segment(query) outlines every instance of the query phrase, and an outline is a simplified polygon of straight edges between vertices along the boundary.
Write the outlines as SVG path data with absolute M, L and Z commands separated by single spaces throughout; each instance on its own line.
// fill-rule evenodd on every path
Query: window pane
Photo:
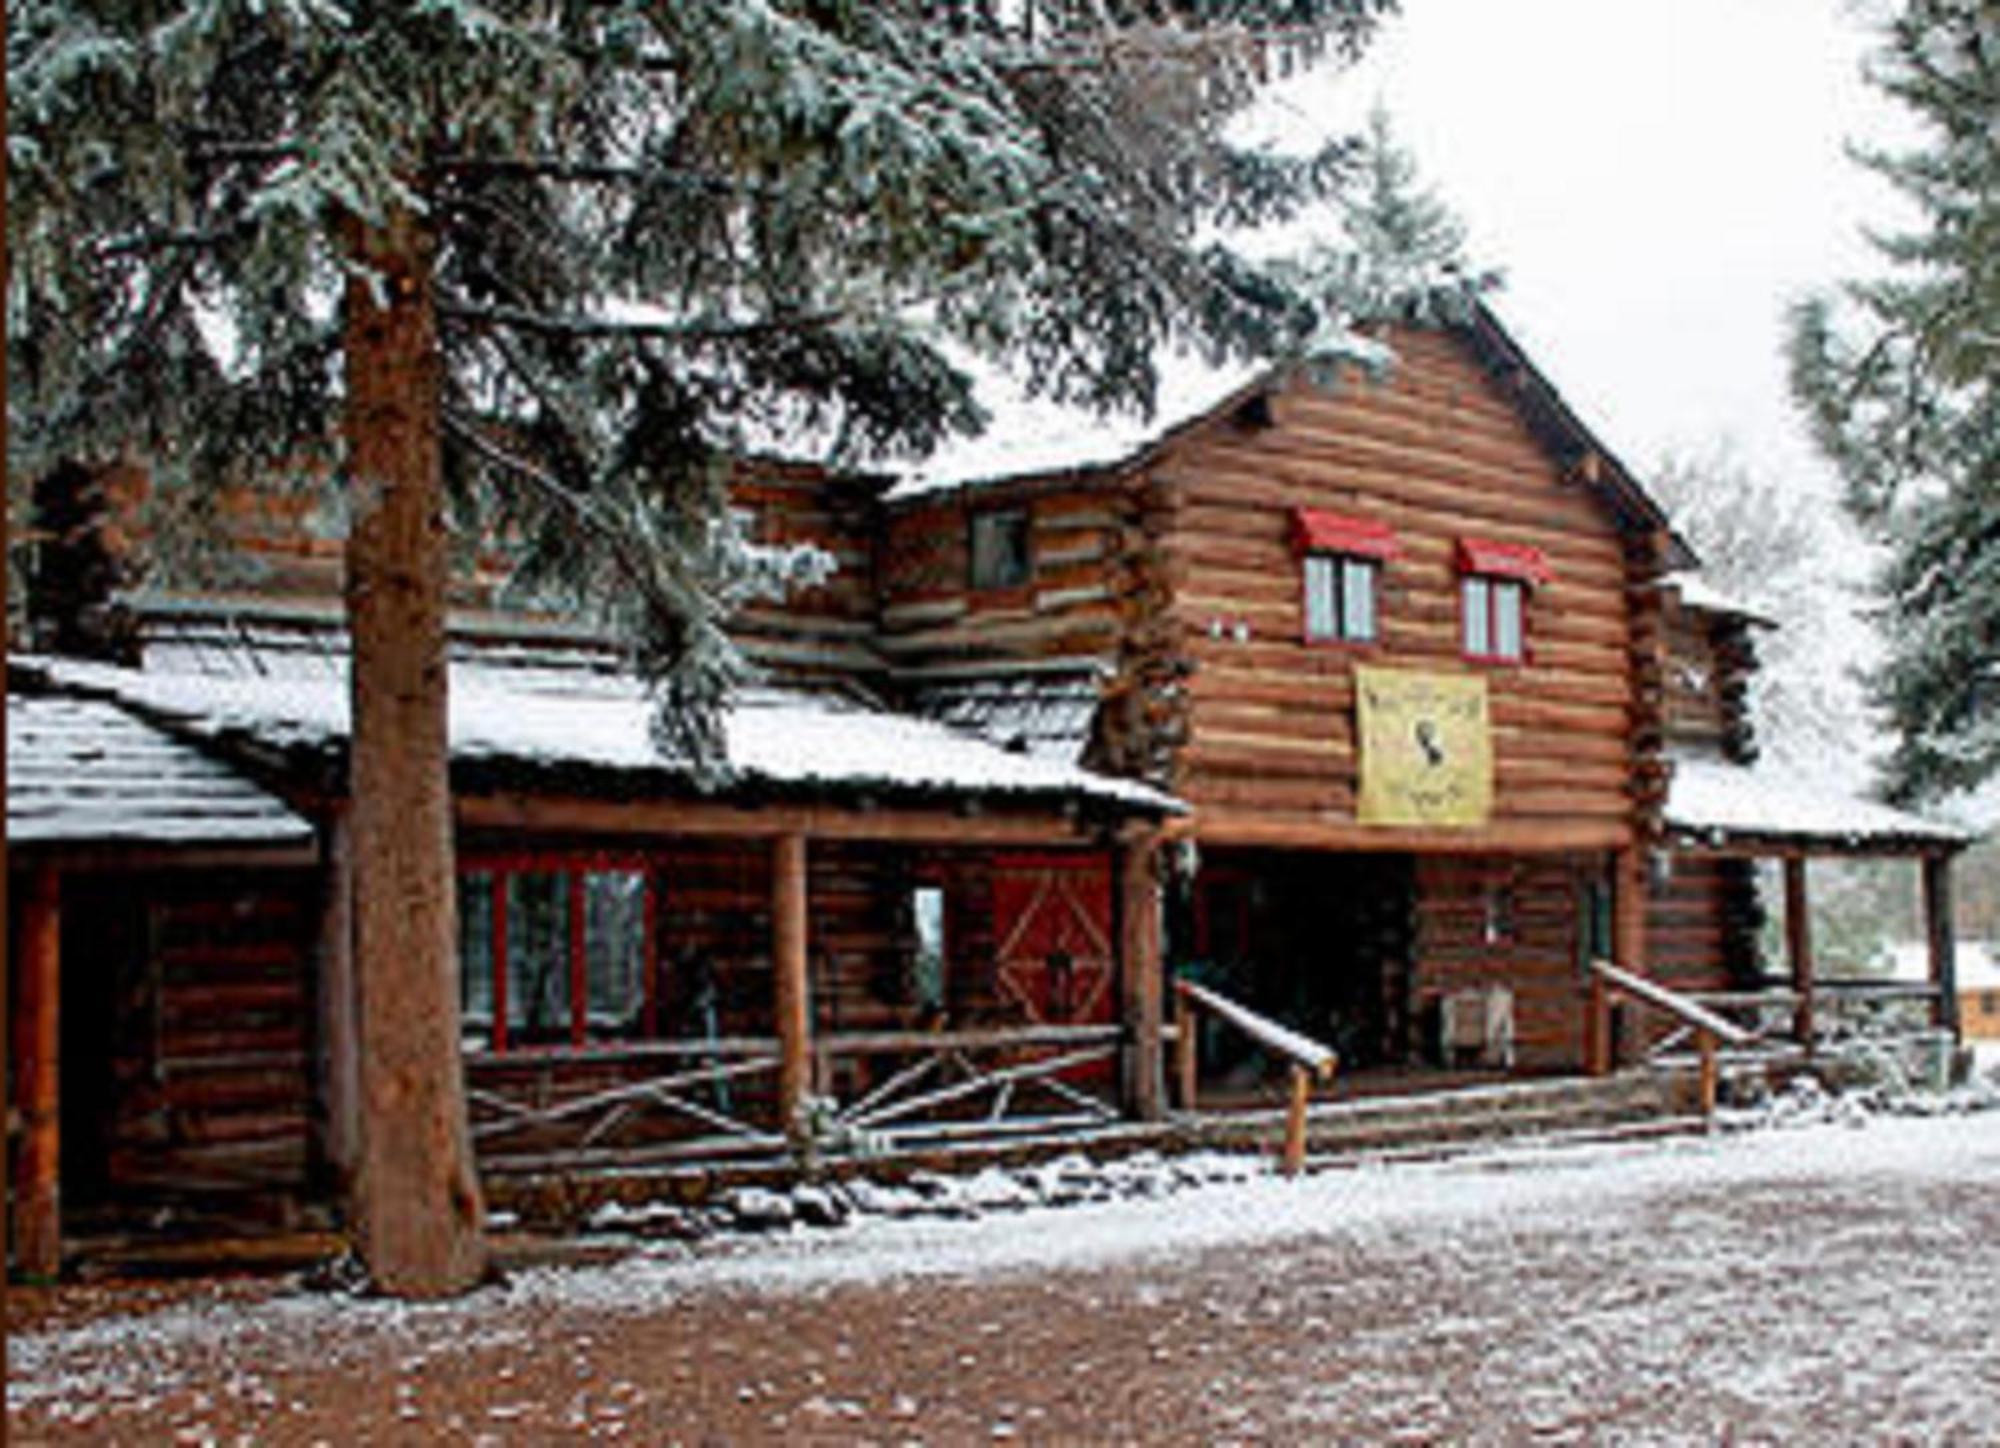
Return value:
M 493 968 L 492 937 L 492 876 L 484 872 L 459 876 L 460 975 L 462 1023 L 469 1044 L 482 1050 L 491 1043 Z
M 1009 509 L 974 514 L 970 527 L 970 558 L 971 587 L 985 589 L 1020 587 L 1029 580 L 1029 517 L 1025 510 Z
M 1489 592 L 1487 581 L 1477 577 L 1468 577 L 1462 580 L 1462 608 L 1464 652 L 1473 656 L 1488 656 L 1491 652 L 1488 604 Z
M 1378 565 L 1362 559 L 1343 559 L 1342 564 L 1342 607 L 1343 637 L 1354 640 L 1372 640 L 1376 635 L 1375 591 Z
M 1494 629 L 1493 652 L 1496 656 L 1518 660 L 1523 654 L 1522 615 L 1522 586 L 1516 581 L 1497 581 L 1491 584 L 1494 608 Z
M 635 1034 L 640 1026 L 644 1000 L 645 922 L 646 876 L 638 870 L 594 871 L 584 876 L 589 1029 L 592 1035 L 611 1036 Z
M 942 1009 L 945 996 L 944 970 L 945 950 L 944 891 L 938 886 L 919 886 L 912 891 L 912 913 L 917 946 L 913 974 L 913 993 L 917 1004 L 928 1009 Z
M 566 874 L 551 872 L 521 872 L 507 875 L 508 996 L 507 1015 L 510 1036 L 526 1043 L 568 1038 L 570 1030 L 568 883 Z
M 1336 637 L 1336 616 L 1334 594 L 1335 559 L 1323 554 L 1308 554 L 1305 559 L 1304 575 L 1305 581 L 1306 637 L 1316 639 Z

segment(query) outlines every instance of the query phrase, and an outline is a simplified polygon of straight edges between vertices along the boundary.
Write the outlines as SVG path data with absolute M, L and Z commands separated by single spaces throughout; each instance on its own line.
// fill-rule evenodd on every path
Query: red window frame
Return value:
M 1301 639 L 1312 645 L 1367 646 L 1380 642 L 1382 583 L 1387 564 L 1401 552 L 1392 527 L 1374 520 L 1322 509 L 1294 508 L 1291 517 L 1292 546 L 1301 563 Z M 1328 560 L 1332 571 L 1331 588 L 1332 632 L 1316 632 L 1312 626 L 1312 572 L 1307 562 L 1315 557 Z M 1346 582 L 1348 564 L 1357 564 L 1367 569 L 1368 631 L 1364 634 L 1351 633 Z
M 660 879 L 650 860 L 642 855 L 602 852 L 564 853 L 466 855 L 457 864 L 461 890 L 467 876 L 484 875 L 491 879 L 490 943 L 487 965 L 491 990 L 491 1024 L 487 1050 L 494 1054 L 585 1049 L 590 1045 L 586 877 L 593 873 L 636 873 L 643 883 L 640 1029 L 644 1039 L 656 1039 L 659 1025 L 658 934 Z M 508 946 L 508 878 L 523 874 L 551 874 L 565 877 L 568 921 L 569 1033 L 567 1043 L 515 1045 L 509 1039 Z M 467 965 L 461 952 L 460 969 Z

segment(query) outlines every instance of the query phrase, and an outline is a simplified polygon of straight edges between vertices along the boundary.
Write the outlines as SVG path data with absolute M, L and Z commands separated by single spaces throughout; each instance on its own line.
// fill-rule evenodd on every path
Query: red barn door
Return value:
M 1115 1020 L 1115 958 L 1112 923 L 1112 887 L 1109 858 L 1101 854 L 1082 855 L 1000 855 L 994 861 L 993 890 L 997 992 L 1001 1000 L 1019 1010 L 1025 1020 L 1040 1024 L 1107 1024 Z

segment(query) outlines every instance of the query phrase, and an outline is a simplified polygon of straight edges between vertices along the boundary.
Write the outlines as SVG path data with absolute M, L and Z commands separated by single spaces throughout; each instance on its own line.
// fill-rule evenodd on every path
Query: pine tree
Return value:
M 1879 582 L 1890 657 L 1872 683 L 1899 737 L 1888 768 L 1891 791 L 1904 798 L 1968 787 L 2000 770 L 2000 122 L 2000 9 L 1989 0 L 1905 0 L 1871 72 L 1875 84 L 1910 109 L 1925 129 L 1922 147 L 1905 152 L 1858 151 L 1858 160 L 1890 181 L 1915 206 L 1921 221 L 1913 229 L 1874 238 L 1888 275 L 1847 285 L 1839 298 L 1813 297 L 1794 311 L 1791 330 L 1791 381 L 1819 444 L 1844 478 L 1850 510 L 1888 546 L 1891 558 Z
M 1434 191 L 1422 183 L 1415 157 L 1397 138 L 1387 109 L 1379 104 L 1370 111 L 1368 132 L 1356 146 L 1353 182 L 1336 196 L 1333 204 L 1338 220 L 1338 240 L 1317 239 L 1294 264 L 1293 274 L 1304 288 L 1321 296 L 1347 318 L 1359 320 L 1461 320 L 1476 298 L 1501 286 L 1501 273 L 1479 267 L 1470 259 L 1464 223 Z
M 459 1291 L 481 1272 L 480 1212 L 457 1059 L 450 804 L 446 767 L 443 587 L 451 536 L 523 538 L 523 580 L 562 583 L 628 632 L 636 665 L 659 691 L 662 743 L 697 762 L 716 759 L 716 707 L 745 671 L 722 626 L 733 600 L 813 570 L 811 554 L 752 547 L 722 505 L 730 457 L 772 431 L 823 434 L 835 454 L 918 452 L 980 420 L 966 381 L 932 345 L 938 336 L 1018 357 L 1051 392 L 1105 406 L 1147 404 L 1161 343 L 1190 337 L 1215 352 L 1274 352 L 1315 329 L 1314 304 L 1202 236 L 1289 212 L 1338 184 L 1347 150 L 1283 159 L 1226 145 L 1221 124 L 1276 62 L 1365 40 L 1389 0 L 695 0 L 526 5 L 514 0 L 23 0 L 10 11 L 9 402 L 13 475 L 122 457 L 144 462 L 171 516 L 198 516 L 235 484 L 333 477 L 350 519 L 346 579 L 352 650 L 352 852 L 364 1139 L 351 1193 L 359 1245 L 380 1287 L 409 1295 Z

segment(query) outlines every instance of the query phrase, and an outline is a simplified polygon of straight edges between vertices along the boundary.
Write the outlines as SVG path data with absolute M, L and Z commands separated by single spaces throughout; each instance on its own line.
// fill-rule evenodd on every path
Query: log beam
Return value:
M 1161 953 L 1158 892 L 1155 871 L 1157 840 L 1150 836 L 1122 843 L 1117 852 L 1120 988 L 1127 1044 L 1124 1078 L 1125 1105 L 1132 1116 L 1145 1121 L 1159 1120 L 1164 1113 L 1162 1042 L 1163 971 Z
M 20 1140 L 11 1183 L 13 1190 L 12 1247 L 17 1270 L 29 1280 L 53 1280 L 60 1270 L 60 1255 L 60 876 L 46 865 L 32 871 L 20 901 L 19 932 L 13 964 L 15 991 L 13 1027 L 14 1106 L 20 1123 Z
M 1933 1005 L 1933 1024 L 1958 1039 L 1960 1032 L 1959 1004 L 1955 949 L 1951 877 L 1951 856 L 1933 853 L 1923 858 L 1921 878 L 1930 981 L 1936 992 Z
M 1794 1037 L 1809 1055 L 1813 1052 L 1816 1028 L 1815 971 L 1806 862 L 1803 856 L 1791 856 L 1784 861 L 1784 917 L 1786 949 L 1792 985 L 1797 998 L 1794 1016 Z
M 811 1093 L 813 1056 L 808 958 L 808 910 L 807 843 L 804 833 L 781 834 L 773 843 L 772 896 L 772 952 L 774 971 L 776 1028 L 781 1047 L 779 1098 L 781 1130 L 793 1137 L 802 1129 L 801 1107 Z

